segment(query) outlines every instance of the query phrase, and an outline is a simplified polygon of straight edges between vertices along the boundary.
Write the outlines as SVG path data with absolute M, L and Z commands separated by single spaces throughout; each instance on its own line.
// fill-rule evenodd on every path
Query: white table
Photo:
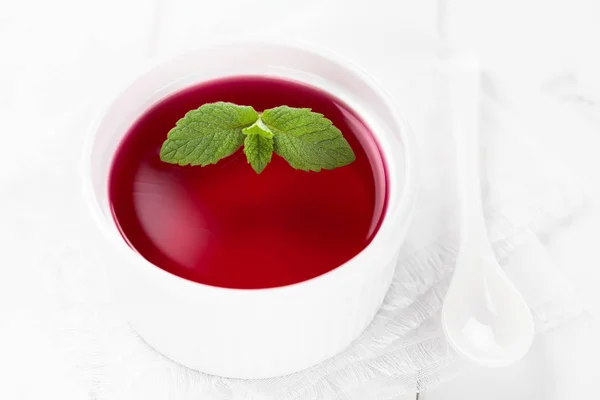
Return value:
M 538 104 L 520 104 L 519 90 L 542 91 L 565 115 L 582 114 L 590 124 L 596 124 L 596 134 L 583 134 L 565 122 L 565 134 L 549 135 L 543 139 L 589 184 L 589 206 L 559 233 L 543 238 L 555 260 L 578 287 L 593 316 L 600 313 L 600 256 L 596 239 L 600 222 L 600 182 L 595 171 L 600 171 L 600 63 L 595 40 L 600 37 L 600 3 L 595 0 L 554 1 L 508 0 L 501 2 L 474 0 L 368 1 L 306 1 L 296 4 L 275 0 L 263 0 L 259 8 L 254 2 L 232 1 L 204 2 L 198 10 L 198 1 L 180 0 L 81 2 L 65 0 L 20 2 L 4 0 L 0 13 L 0 123 L 13 128 L 17 119 L 27 117 L 24 107 L 36 102 L 44 106 L 40 118 L 57 118 L 65 108 L 95 89 L 94 74 L 108 74 L 158 51 L 189 43 L 211 35 L 241 32 L 256 33 L 255 24 L 246 24 L 249 17 L 259 21 L 270 20 L 270 33 L 282 31 L 293 37 L 306 38 L 337 48 L 351 56 L 353 52 L 369 52 L 379 45 L 393 50 L 395 41 L 411 39 L 398 36 L 398 32 L 414 31 L 426 36 L 445 35 L 453 45 L 479 54 L 484 67 L 507 103 L 524 108 L 544 119 L 545 110 Z M 599 326 L 594 319 L 563 327 L 537 339 L 531 352 L 521 363 L 502 370 L 480 369 L 421 395 L 420 399 L 542 399 L 591 398 L 600 375 L 595 358 L 600 355 Z M 26 371 L 47 385 L 43 392 L 47 398 L 88 396 L 86 389 L 74 381 L 57 383 L 42 379 L 44 371 L 62 367 L 42 364 L 36 368 L 24 367 L 15 371 Z M 367 24 L 373 31 L 359 31 L 354 37 L 343 37 L 327 31 L 331 16 L 341 25 Z M 584 98 L 553 92 L 551 84 L 572 80 L 574 91 L 583 91 Z M 0 179 L 12 176 L 10 153 L 0 173 Z M 44 338 L 33 337 L 32 342 L 44 352 Z M 197 23 L 202 14 L 203 21 L 222 20 L 221 24 Z M 28 91 L 40 94 L 35 100 L 23 95 Z M 146 32 L 152 32 L 150 44 L 143 38 Z M 6 309 L 0 306 L 0 318 Z M 116 57 L 120 63 L 109 62 Z

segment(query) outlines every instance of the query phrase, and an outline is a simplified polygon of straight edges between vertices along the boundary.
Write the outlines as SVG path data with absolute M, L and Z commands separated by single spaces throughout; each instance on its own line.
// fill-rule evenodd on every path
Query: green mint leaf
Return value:
M 265 124 L 264 126 L 264 124 L 260 118 L 254 123 L 254 124 L 248 127 L 243 129 L 242 132 L 247 135 L 252 134 L 257 134 L 262 136 L 266 138 L 273 138 L 273 134 Z
M 260 174 L 271 160 L 273 151 L 273 135 L 262 123 L 259 118 L 255 124 L 243 130 L 243 132 L 246 136 L 244 143 L 244 152 L 246 155 L 248 162 L 252 167 L 256 173 Z
M 323 169 L 332 169 L 350 164 L 355 160 L 355 155 L 347 141 L 343 137 L 341 132 L 326 118 L 321 114 L 312 112 L 307 108 L 302 109 L 285 106 L 280 106 L 263 112 L 261 116 L 262 121 L 273 135 L 273 146 L 275 153 L 284 158 L 293 168 L 308 171 L 319 171 Z
M 160 157 L 162 161 L 183 166 L 188 165 L 199 165 L 203 166 L 216 163 L 220 160 L 232 154 L 241 147 L 244 141 L 243 129 L 255 123 L 259 117 L 257 112 L 251 106 L 241 106 L 224 102 L 201 105 L 198 109 L 190 111 L 176 123 L 175 127 L 168 132 L 167 139 L 163 144 L 160 153 Z

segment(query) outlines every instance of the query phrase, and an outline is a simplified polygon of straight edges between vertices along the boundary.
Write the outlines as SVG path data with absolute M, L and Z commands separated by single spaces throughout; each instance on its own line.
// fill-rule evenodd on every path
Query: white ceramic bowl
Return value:
M 85 152 L 83 170 L 85 199 L 100 229 L 105 233 L 114 262 L 107 266 L 109 278 L 133 328 L 155 349 L 176 362 L 207 373 L 236 378 L 261 378 L 287 374 L 312 366 L 340 352 L 363 332 L 381 305 L 393 275 L 398 251 L 408 226 L 415 195 L 415 164 L 410 131 L 381 88 L 361 70 L 348 61 L 331 54 L 302 45 L 292 45 L 266 41 L 239 41 L 215 44 L 155 63 L 126 86 L 110 101 L 92 126 Z M 108 176 L 112 158 L 120 141 L 130 125 L 143 111 L 170 94 L 198 82 L 231 75 L 266 75 L 300 81 L 322 89 L 345 101 L 363 118 L 373 131 L 386 159 L 388 176 L 388 209 L 378 232 L 370 244 L 354 258 L 330 272 L 303 282 L 283 287 L 253 290 L 226 289 L 192 282 L 168 273 L 147 261 L 125 243 L 113 219 L 108 199 Z

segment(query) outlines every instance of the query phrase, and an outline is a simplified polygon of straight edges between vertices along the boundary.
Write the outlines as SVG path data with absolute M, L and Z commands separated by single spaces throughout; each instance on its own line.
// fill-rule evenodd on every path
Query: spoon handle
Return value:
M 457 151 L 458 194 L 460 206 L 461 224 L 461 243 L 479 244 L 488 246 L 486 226 L 484 217 L 481 197 L 479 143 L 479 116 L 460 111 L 465 109 L 478 110 L 479 104 L 480 73 L 476 60 L 466 60 L 455 72 L 455 78 L 450 81 L 450 108 L 454 138 Z M 464 87 L 476 87 L 477 91 L 465 91 Z M 481 250 L 481 246 L 470 246 L 476 251 Z

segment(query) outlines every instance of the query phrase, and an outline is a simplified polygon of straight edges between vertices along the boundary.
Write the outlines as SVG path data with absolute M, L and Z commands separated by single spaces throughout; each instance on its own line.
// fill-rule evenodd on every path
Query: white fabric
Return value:
M 58 30 L 46 16 L 56 9 L 56 2 L 40 3 L 33 16 L 25 5 L 14 12 L 15 18 L 0 21 L 1 66 L 0 122 L 4 132 L 0 172 L 3 206 L 0 210 L 0 243 L 4 243 L 0 288 L 0 398 L 42 398 L 50 392 L 66 398 L 117 399 L 392 399 L 401 394 L 429 388 L 461 371 L 463 364 L 447 346 L 439 325 L 439 312 L 452 270 L 458 243 L 452 130 L 444 102 L 447 83 L 454 75 L 433 57 L 435 45 L 415 38 L 383 35 L 379 21 L 392 21 L 394 17 L 380 12 L 376 18 L 363 18 L 359 7 L 350 7 L 343 18 L 330 22 L 336 7 L 330 6 L 321 15 L 287 12 L 287 19 L 267 26 L 266 30 L 332 45 L 370 70 L 391 93 L 416 131 L 420 151 L 422 185 L 416 216 L 403 249 L 393 285 L 380 312 L 365 333 L 347 351 L 307 371 L 280 378 L 252 381 L 234 380 L 210 376 L 183 368 L 151 350 L 128 326 L 111 297 L 102 266 L 106 256 L 80 198 L 79 174 L 81 139 L 94 108 L 94 94 L 124 69 L 156 52 L 171 49 L 171 39 L 198 38 L 213 31 L 231 34 L 256 5 L 222 7 L 210 25 L 193 24 L 194 18 L 182 8 L 169 10 L 171 21 L 180 21 L 157 30 L 168 14 L 158 6 L 139 2 L 119 3 L 120 14 L 98 6 L 83 7 L 69 2 L 69 12 L 85 17 L 100 13 L 111 19 L 110 28 L 100 19 L 73 18 Z M 584 196 L 578 181 L 528 133 L 536 124 L 523 123 L 512 110 L 505 109 L 485 84 L 481 112 L 484 196 L 490 233 L 499 257 L 533 309 L 538 331 L 547 330 L 582 312 L 575 295 L 552 264 L 536 235 L 550 233 L 583 204 Z M 472 88 L 465 88 L 464 117 L 475 117 L 477 111 Z M 270 12 L 277 14 L 277 1 L 270 1 Z

